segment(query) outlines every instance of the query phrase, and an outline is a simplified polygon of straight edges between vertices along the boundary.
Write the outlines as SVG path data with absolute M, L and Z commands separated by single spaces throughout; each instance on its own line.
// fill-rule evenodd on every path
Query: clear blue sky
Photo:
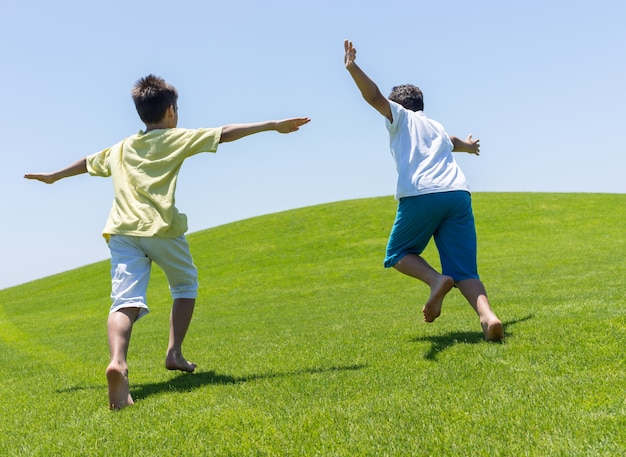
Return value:
M 207 127 L 295 116 L 309 116 L 313 121 L 293 135 L 265 133 L 221 146 L 217 155 L 203 154 L 188 161 L 182 169 L 176 204 L 189 218 L 191 232 L 258 215 L 327 202 L 394 194 L 395 174 L 382 117 L 364 103 L 343 66 L 343 39 L 350 38 L 358 49 L 358 62 L 386 94 L 393 85 L 412 82 L 425 92 L 425 112 L 459 137 L 472 133 L 482 141 L 482 156 L 457 155 L 474 191 L 626 192 L 624 147 L 621 138 L 626 125 L 626 27 L 626 3 L 621 0 L 569 1 L 532 0 L 521 2 L 455 0 L 431 2 L 417 0 L 379 1 L 178 1 L 112 0 L 105 2 L 3 0 L 0 18 L 2 107 L 2 166 L 0 170 L 4 212 L 0 245 L 3 256 L 0 289 L 109 258 L 101 233 L 112 199 L 111 180 L 84 175 L 49 185 L 23 179 L 24 172 L 54 171 L 142 129 L 129 95 L 137 78 L 155 72 L 179 89 L 180 127 Z

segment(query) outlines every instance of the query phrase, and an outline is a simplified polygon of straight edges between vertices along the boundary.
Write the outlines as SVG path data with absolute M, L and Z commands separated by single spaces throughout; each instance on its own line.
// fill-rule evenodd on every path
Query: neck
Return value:
M 153 130 L 161 129 L 165 129 L 170 128 L 167 124 L 162 122 L 163 123 L 147 124 L 146 123 L 146 127 L 145 131 L 146 133 Z

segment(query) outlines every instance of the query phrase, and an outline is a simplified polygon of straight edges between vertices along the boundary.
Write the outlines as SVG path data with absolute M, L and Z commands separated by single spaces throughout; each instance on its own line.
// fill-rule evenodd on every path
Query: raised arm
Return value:
M 292 118 L 279 121 L 269 121 L 245 124 L 233 124 L 222 127 L 222 133 L 220 139 L 220 143 L 236 141 L 244 137 L 265 131 L 276 131 L 280 133 L 290 133 L 299 130 L 299 127 L 310 122 L 310 118 Z
M 363 97 L 370 105 L 384 116 L 392 123 L 393 119 L 388 99 L 384 97 L 377 86 L 363 71 L 355 62 L 356 56 L 356 50 L 351 41 L 345 40 L 344 45 L 345 53 L 344 60 L 345 66 L 359 89 Z
M 41 181 L 47 184 L 52 184 L 61 179 L 81 174 L 87 173 L 86 157 L 64 168 L 52 173 L 45 173 L 25 174 L 23 178 Z
M 479 139 L 473 139 L 470 133 L 464 141 L 454 136 L 449 136 L 454 146 L 453 152 L 464 152 L 477 155 L 480 155 L 480 148 Z

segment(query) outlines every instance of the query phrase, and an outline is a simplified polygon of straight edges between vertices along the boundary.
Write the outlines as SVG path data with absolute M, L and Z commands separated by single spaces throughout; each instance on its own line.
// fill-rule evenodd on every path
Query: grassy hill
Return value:
M 136 405 L 114 413 L 108 410 L 104 370 L 108 361 L 105 324 L 109 305 L 109 274 L 107 261 L 0 291 L 0 456 L 169 455 L 443 455 L 474 456 L 621 455 L 626 447 L 625 342 L 626 326 L 626 195 L 576 194 L 480 193 L 473 195 L 479 240 L 479 269 L 494 309 L 505 324 L 506 344 L 485 344 L 475 315 L 456 290 L 445 301 L 442 316 L 433 324 L 422 323 L 420 310 L 429 290 L 414 280 L 382 267 L 386 239 L 396 210 L 392 197 L 341 202 L 271 214 L 188 235 L 200 276 L 201 290 L 184 353 L 199 366 L 195 374 L 176 374 L 164 369 L 170 299 L 162 272 L 155 267 L 149 294 L 150 314 L 135 326 L 129 357 L 131 389 Z M 424 255 L 437 266 L 436 253 L 431 245 Z

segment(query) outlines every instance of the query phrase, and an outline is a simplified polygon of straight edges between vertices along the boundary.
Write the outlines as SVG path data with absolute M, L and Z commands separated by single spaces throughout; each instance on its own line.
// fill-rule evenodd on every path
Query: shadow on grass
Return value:
M 131 393 L 134 398 L 145 398 L 149 396 L 163 392 L 187 392 L 208 385 L 223 385 L 238 384 L 260 380 L 296 376 L 360 370 L 368 366 L 360 363 L 353 365 L 339 366 L 323 368 L 316 368 L 297 370 L 290 372 L 284 372 L 261 374 L 253 374 L 245 376 L 234 376 L 219 374 L 214 371 L 197 371 L 193 373 L 176 372 L 175 377 L 167 381 L 133 385 L 131 384 Z M 89 386 L 74 386 L 56 390 L 56 393 L 68 393 L 85 390 L 102 389 L 102 385 L 93 385 Z
M 134 387 L 131 382 L 131 393 L 134 398 L 144 398 L 162 392 L 187 392 L 208 385 L 221 385 L 238 384 L 260 380 L 313 374 L 360 370 L 368 366 L 360 363 L 352 365 L 340 366 L 322 368 L 316 368 L 297 370 L 289 372 L 284 372 L 261 374 L 253 374 L 245 376 L 234 376 L 219 374 L 214 371 L 196 371 L 192 373 L 177 372 L 175 377 L 167 381 L 134 385 Z M 74 386 L 56 390 L 56 393 L 68 393 L 85 390 L 102 389 L 102 385 L 93 385 L 89 386 Z
M 159 382 L 142 384 L 131 386 L 131 393 L 134 398 L 143 398 L 163 392 L 187 392 L 208 385 L 225 385 L 238 384 L 260 380 L 295 376 L 347 371 L 360 370 L 367 366 L 360 364 L 351 365 L 322 368 L 303 369 L 290 372 L 283 372 L 260 374 L 254 374 L 242 376 L 234 376 L 216 373 L 215 371 L 197 371 L 193 373 L 180 373 L 170 380 Z
M 463 332 L 453 332 L 443 335 L 436 335 L 413 338 L 410 342 L 421 342 L 426 341 L 431 343 L 431 347 L 424 357 L 425 359 L 435 361 L 439 353 L 452 346 L 459 344 L 477 344 L 485 341 L 482 332 L 474 332 L 467 331 Z M 510 338 L 514 334 L 509 328 L 518 323 L 532 319 L 535 315 L 531 314 L 522 318 L 509 321 L 503 323 L 505 334 L 505 338 Z M 502 344 L 505 342 L 495 342 L 489 344 Z

